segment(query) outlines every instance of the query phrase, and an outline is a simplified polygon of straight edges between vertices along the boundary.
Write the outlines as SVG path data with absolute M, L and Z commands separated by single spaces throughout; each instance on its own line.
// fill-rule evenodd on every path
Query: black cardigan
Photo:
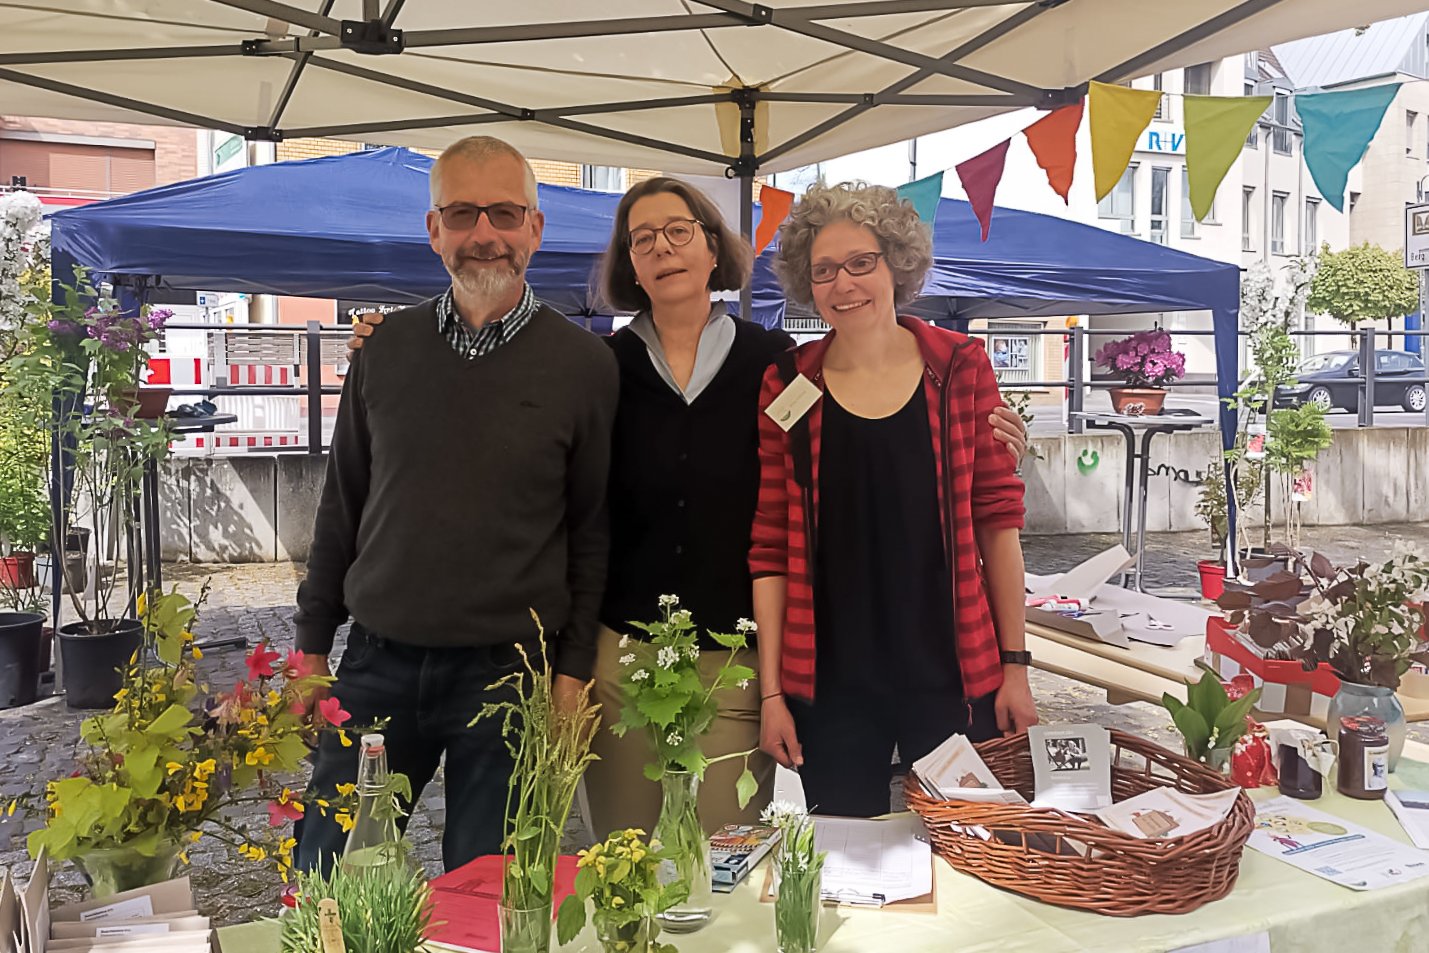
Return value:
M 627 623 L 657 621 L 659 595 L 677 594 L 700 631 L 732 632 L 737 618 L 752 618 L 752 583 L 748 565 L 750 532 L 757 501 L 759 478 L 757 417 L 759 392 L 764 371 L 778 353 L 795 344 L 787 334 L 736 318 L 736 336 L 726 361 L 703 392 L 689 405 L 658 375 L 643 341 L 627 327 L 608 338 L 620 368 L 620 395 L 614 428 L 609 489 L 611 552 L 601 622 L 619 632 L 641 635 Z

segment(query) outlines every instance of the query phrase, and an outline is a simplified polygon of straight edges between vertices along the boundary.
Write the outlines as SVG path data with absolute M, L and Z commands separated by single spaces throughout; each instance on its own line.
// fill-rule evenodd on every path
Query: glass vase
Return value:
M 777 891 L 774 907 L 777 953 L 813 953 L 817 949 L 821 909 L 821 868 L 793 871 L 777 870 Z
M 645 917 L 632 921 L 614 923 L 596 914 L 595 922 L 596 934 L 603 953 L 646 953 L 655 948 L 657 938 L 660 932 L 660 926 L 654 917 Z
M 689 888 L 688 898 L 658 915 L 659 923 L 671 933 L 693 932 L 707 924 L 712 917 L 712 872 L 708 841 L 698 815 L 698 778 L 690 772 L 667 770 L 661 779 L 662 806 L 652 837 L 669 856 L 662 863 L 659 876 L 662 883 L 684 882 Z
M 160 843 L 156 852 L 151 856 L 142 855 L 132 847 L 125 845 L 109 848 L 95 848 L 76 856 L 72 859 L 89 885 L 94 899 L 102 899 L 127 890 L 159 883 L 171 879 L 176 875 L 180 861 L 181 846 L 175 841 L 165 841 Z
M 498 906 L 501 953 L 548 953 L 551 947 L 552 918 L 550 902 L 529 908 L 510 906 L 502 902 Z
M 1326 719 L 1327 735 L 1332 740 L 1337 740 L 1342 716 L 1371 715 L 1384 721 L 1389 741 L 1388 766 L 1392 773 L 1396 768 L 1406 739 L 1407 727 L 1404 709 L 1395 692 L 1387 687 L 1359 684 L 1341 680 L 1339 689 L 1329 703 Z

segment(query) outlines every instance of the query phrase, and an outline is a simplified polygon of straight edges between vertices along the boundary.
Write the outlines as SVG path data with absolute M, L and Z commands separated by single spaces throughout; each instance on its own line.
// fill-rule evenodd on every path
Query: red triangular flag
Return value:
M 1074 104 L 1057 109 L 1035 122 L 1024 130 L 1025 137 L 1039 165 L 1046 172 L 1049 184 L 1067 203 L 1076 161 L 1076 136 L 1083 117 L 1083 100 Z
M 761 189 L 760 197 L 762 216 L 756 231 L 754 250 L 757 257 L 774 238 L 779 226 L 787 217 L 791 210 L 794 198 L 794 193 L 767 186 Z
M 956 172 L 982 229 L 982 240 L 987 241 L 997 188 L 1003 175 L 1006 156 L 1011 140 L 1006 140 L 991 149 L 956 166 Z

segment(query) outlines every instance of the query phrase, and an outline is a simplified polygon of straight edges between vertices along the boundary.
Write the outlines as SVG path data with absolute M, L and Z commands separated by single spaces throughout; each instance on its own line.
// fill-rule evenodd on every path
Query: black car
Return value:
M 1298 386 L 1278 388 L 1275 402 L 1277 406 L 1293 406 L 1309 402 L 1318 403 L 1326 409 L 1341 408 L 1354 412 L 1358 410 L 1361 371 L 1359 351 L 1345 350 L 1316 355 L 1302 362 L 1297 371 Z M 1375 406 L 1396 406 L 1411 412 L 1424 412 L 1426 404 L 1425 364 L 1418 355 L 1404 351 L 1376 350 L 1375 387 Z

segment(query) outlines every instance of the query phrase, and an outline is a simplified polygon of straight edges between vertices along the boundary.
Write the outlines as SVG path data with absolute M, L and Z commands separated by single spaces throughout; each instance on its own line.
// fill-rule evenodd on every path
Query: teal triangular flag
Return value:
M 1349 171 L 1361 160 L 1380 125 L 1386 110 L 1397 94 L 1401 83 L 1335 92 L 1296 95 L 1295 105 L 1303 126 L 1304 140 L 1304 161 L 1320 193 L 1337 210 L 1343 212 L 1345 191 Z
M 906 199 L 913 205 L 921 220 L 933 227 L 942 190 L 944 172 L 941 171 L 933 175 L 899 186 L 896 190 L 900 198 Z

